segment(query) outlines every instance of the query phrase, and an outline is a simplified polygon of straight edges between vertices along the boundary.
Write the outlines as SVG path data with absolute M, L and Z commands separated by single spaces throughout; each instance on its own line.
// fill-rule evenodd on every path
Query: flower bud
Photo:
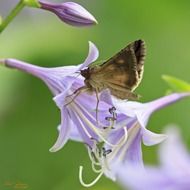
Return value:
M 76 3 L 72 2 L 58 3 L 51 3 L 43 0 L 39 0 L 39 4 L 42 6 L 39 8 L 44 9 L 50 11 L 54 13 L 64 22 L 70 25 L 79 27 L 82 26 L 87 26 L 95 24 L 97 24 L 97 22 L 95 18 L 85 9 L 80 5 Z

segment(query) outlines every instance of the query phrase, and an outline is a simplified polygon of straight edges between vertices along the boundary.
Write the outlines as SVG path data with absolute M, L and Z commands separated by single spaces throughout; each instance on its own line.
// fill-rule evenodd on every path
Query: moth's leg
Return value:
M 65 104 L 65 106 L 66 106 L 73 102 L 75 99 L 76 97 L 77 99 L 77 96 L 81 94 L 81 93 L 89 90 L 90 89 L 85 86 L 83 86 L 81 87 L 76 90 L 70 95 L 67 96 L 67 98 L 72 96 L 75 95 L 73 98 L 70 99 L 72 100 Z
M 77 89 L 71 94 L 66 97 L 70 97 L 73 96 L 73 95 L 78 93 L 78 92 L 84 88 L 86 87 L 84 86 L 81 87 Z

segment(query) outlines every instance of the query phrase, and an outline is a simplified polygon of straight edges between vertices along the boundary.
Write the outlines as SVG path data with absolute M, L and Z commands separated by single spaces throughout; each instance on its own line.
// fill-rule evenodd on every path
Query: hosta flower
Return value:
M 70 25 L 75 26 L 87 26 L 97 24 L 97 22 L 95 18 L 85 9 L 80 5 L 76 3 L 72 2 L 56 3 L 51 3 L 47 1 L 43 0 L 39 0 L 40 8 L 43 9 L 50 11 L 54 13 L 64 22 Z
M 142 104 L 142 103 L 127 101 L 121 101 L 111 96 L 108 89 L 104 90 L 98 95 L 99 102 L 97 108 L 97 99 L 96 94 L 87 92 L 84 86 L 84 78 L 80 75 L 80 71 L 98 58 L 98 50 L 95 45 L 90 42 L 89 45 L 89 53 L 83 64 L 76 66 L 68 66 L 52 68 L 45 68 L 33 65 L 14 59 L 6 59 L 0 60 L 0 63 L 5 65 L 11 68 L 15 68 L 31 74 L 39 78 L 44 81 L 54 95 L 53 99 L 61 112 L 61 123 L 59 127 L 59 132 L 58 139 L 50 150 L 53 152 L 60 150 L 64 146 L 68 139 L 80 141 L 87 145 L 87 149 L 92 163 L 92 170 L 98 174 L 96 179 L 91 183 L 87 184 L 83 182 L 83 166 L 80 167 L 79 175 L 80 181 L 84 186 L 88 187 L 92 185 L 104 174 L 115 181 L 116 176 L 114 168 L 120 163 L 133 162 L 142 164 L 141 141 L 146 145 L 152 145 L 160 142 L 165 139 L 165 135 L 156 134 L 146 129 L 147 122 L 150 116 L 153 112 L 182 98 L 189 95 L 188 93 L 181 93 L 172 94 L 151 102 Z
M 89 45 L 89 53 L 86 59 L 83 64 L 76 66 L 68 66 L 52 68 L 45 68 L 29 64 L 18 60 L 12 59 L 6 59 L 0 60 L 0 63 L 5 65 L 10 68 L 15 68 L 31 74 L 39 78 L 44 81 L 54 95 L 53 99 L 58 107 L 60 108 L 61 114 L 61 124 L 59 127 L 59 135 L 57 140 L 53 147 L 50 150 L 53 152 L 57 151 L 62 148 L 69 138 L 76 140 L 81 140 L 90 147 L 92 148 L 100 138 L 102 142 L 107 142 L 106 137 L 108 129 L 112 127 L 114 122 L 108 120 L 107 118 L 110 118 L 110 110 L 113 106 L 111 101 L 111 97 L 109 91 L 105 90 L 100 93 L 99 98 L 98 111 L 96 111 L 97 103 L 97 98 L 95 94 L 90 93 L 83 91 L 78 90 L 84 86 L 84 81 L 83 76 L 79 75 L 79 71 L 86 67 L 97 59 L 99 54 L 98 50 L 94 44 L 90 42 Z M 98 116 L 98 122 L 97 119 L 97 114 Z M 120 114 L 121 116 L 124 114 Z
M 161 144 L 159 153 L 160 159 L 160 167 L 152 166 L 146 166 L 144 169 L 136 165 L 132 165 L 124 167 L 123 166 L 118 168 L 118 176 L 119 180 L 123 187 L 128 187 L 132 190 L 145 190 L 149 189 L 158 190 L 162 189 L 163 190 L 188 190 L 190 186 L 190 155 L 183 144 L 180 138 L 179 132 L 177 128 L 171 127 L 167 130 L 168 138 L 166 141 Z
M 52 68 L 45 68 L 33 65 L 14 59 L 4 59 L 0 60 L 0 64 L 4 64 L 6 66 L 10 68 L 15 68 L 20 70 L 31 74 L 39 78 L 44 81 L 54 95 L 53 99 L 59 108 L 61 112 L 61 123 L 59 127 L 59 136 L 53 147 L 49 150 L 53 152 L 57 151 L 63 147 L 69 138 L 75 140 L 79 140 L 85 143 L 90 150 L 95 150 L 98 143 L 103 142 L 111 146 L 115 146 L 107 141 L 107 137 L 109 132 L 113 128 L 118 128 L 118 123 L 119 119 L 116 123 L 115 121 L 114 114 L 111 110 L 114 108 L 112 103 L 110 94 L 108 90 L 102 91 L 99 95 L 99 99 L 98 110 L 96 110 L 97 106 L 97 98 L 95 94 L 78 90 L 84 86 L 84 81 L 83 76 L 79 75 L 79 71 L 86 67 L 97 59 L 99 54 L 98 50 L 94 44 L 90 42 L 89 45 L 89 53 L 86 59 L 83 64 L 76 66 L 68 66 Z M 124 140 L 117 145 L 122 144 L 127 138 L 126 130 L 124 127 Z M 123 113 L 118 114 L 118 118 L 125 118 L 126 117 Z

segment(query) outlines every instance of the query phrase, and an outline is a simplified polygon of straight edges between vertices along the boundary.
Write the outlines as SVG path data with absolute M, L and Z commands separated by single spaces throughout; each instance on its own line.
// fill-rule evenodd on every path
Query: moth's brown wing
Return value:
M 108 89 L 110 90 L 111 94 L 118 98 L 124 100 L 122 99 L 137 100 L 139 97 L 140 96 L 134 93 L 129 89 L 125 88 L 122 86 L 121 86 L 111 83 L 107 82 L 109 83 L 105 83 Z
M 113 86 L 117 85 L 121 87 L 132 91 L 137 87 L 140 82 L 142 78 L 143 72 L 145 53 L 145 42 L 141 40 L 138 40 L 133 42 L 123 49 L 113 57 L 108 60 L 101 65 L 101 69 L 99 71 L 99 75 L 100 73 L 104 76 L 101 77 L 103 83 L 112 84 L 112 87 Z

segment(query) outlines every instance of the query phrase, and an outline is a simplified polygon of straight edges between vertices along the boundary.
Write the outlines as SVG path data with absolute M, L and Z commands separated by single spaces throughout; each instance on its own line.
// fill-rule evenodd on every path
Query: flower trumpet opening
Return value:
M 94 141 L 95 138 L 89 133 L 85 126 L 89 126 L 87 127 L 96 134 L 98 138 L 99 139 L 108 145 L 112 147 L 119 146 L 126 141 L 127 137 L 127 132 L 125 129 L 125 137 L 123 141 L 117 144 L 113 144 L 111 143 L 106 139 L 110 132 L 110 131 L 114 129 L 115 121 L 116 120 L 115 115 L 117 114 L 113 113 L 113 117 L 109 117 L 109 125 L 105 126 L 104 124 L 99 121 L 97 126 L 97 123 L 96 118 L 87 110 L 83 107 L 83 105 L 74 100 L 69 104 L 66 106 L 68 106 L 79 116 L 82 122 L 82 123 L 80 122 L 83 130 L 87 136 L 92 140 L 90 141 Z M 108 116 L 104 119 L 107 120 Z
M 89 187 L 95 184 L 100 178 L 103 174 L 111 171 L 108 163 L 107 156 L 112 153 L 112 149 L 116 147 L 121 147 L 127 140 L 127 128 L 125 127 L 122 128 L 124 134 L 120 141 L 116 143 L 109 142 L 108 137 L 111 132 L 118 129 L 117 123 L 117 119 L 118 115 L 117 115 L 115 107 L 109 107 L 111 105 L 106 105 L 107 107 L 106 109 L 102 104 L 106 104 L 100 101 L 100 104 L 98 108 L 98 114 L 100 111 L 100 120 L 96 121 L 96 110 L 92 108 L 97 105 L 95 100 L 93 106 L 91 101 L 86 97 L 92 98 L 93 96 L 86 93 L 82 93 L 71 101 L 71 97 L 67 95 L 65 102 L 70 102 L 67 106 L 63 106 L 72 111 L 71 116 L 78 119 L 74 122 L 78 123 L 78 128 L 79 132 L 83 138 L 83 140 L 87 146 L 87 148 L 92 165 L 92 171 L 98 174 L 97 178 L 92 182 L 88 184 L 84 182 L 82 172 L 83 174 L 83 166 L 80 167 L 79 174 L 79 179 L 82 185 L 86 187 Z M 91 110 L 90 108 L 87 104 L 91 104 Z M 107 146 L 111 147 L 108 149 L 105 147 Z M 101 110 L 104 108 L 106 111 Z M 94 98 L 96 101 L 95 97 Z
M 83 166 L 80 166 L 79 171 L 79 180 L 82 186 L 83 185 L 85 187 L 90 187 L 94 185 L 101 177 L 104 174 L 108 174 L 109 178 L 110 177 L 109 173 L 111 173 L 110 163 L 115 155 L 115 154 L 112 150 L 119 149 L 124 145 L 127 140 L 127 130 L 125 127 L 123 128 L 124 132 L 123 139 L 122 137 L 118 143 L 119 144 L 112 144 L 107 141 L 106 142 L 101 141 L 99 142 L 96 140 L 94 140 L 94 145 L 92 148 L 89 146 L 87 146 L 88 154 L 91 161 L 91 167 L 94 173 L 98 173 L 98 176 L 90 183 L 86 183 L 84 182 L 82 172 L 83 174 Z M 106 147 L 107 145 L 112 148 L 107 149 Z M 110 160 L 110 155 L 113 158 L 111 159 Z M 114 177 L 111 178 L 114 180 Z M 113 153 L 114 155 L 112 155 L 112 151 Z

